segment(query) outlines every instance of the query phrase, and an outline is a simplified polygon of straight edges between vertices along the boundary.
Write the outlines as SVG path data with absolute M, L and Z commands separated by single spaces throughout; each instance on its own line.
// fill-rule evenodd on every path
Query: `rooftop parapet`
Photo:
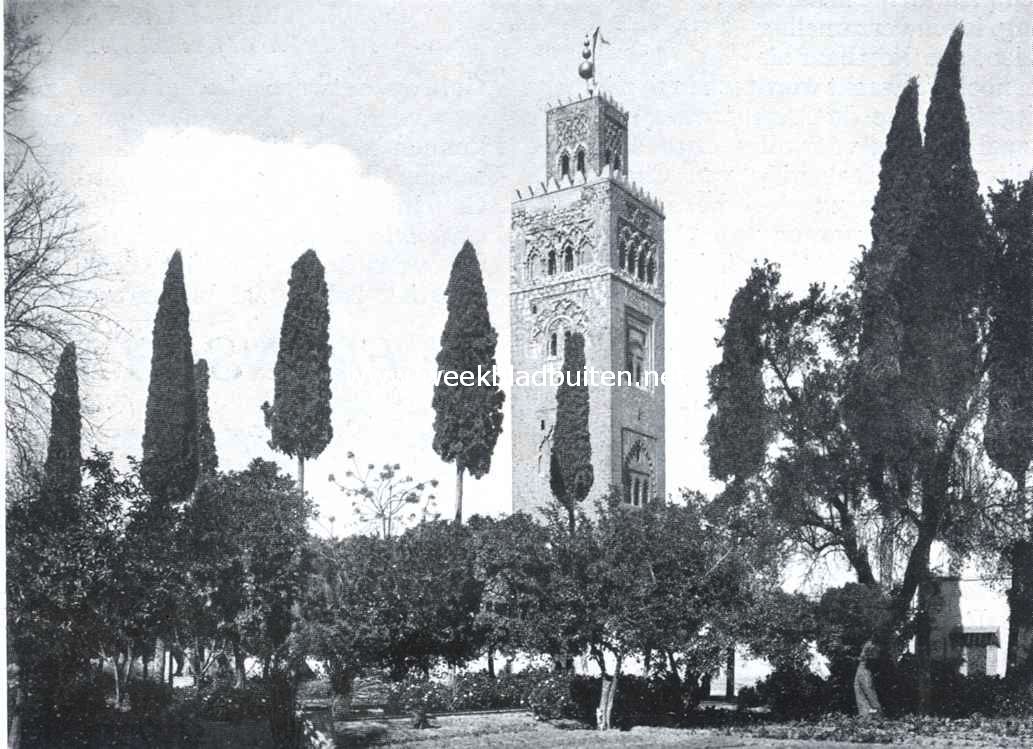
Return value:
M 619 185 L 662 217 L 665 216 L 663 202 L 630 180 L 620 170 L 614 170 L 612 165 L 607 165 L 605 168 L 596 172 L 595 179 L 605 177 Z M 527 186 L 525 195 L 519 188 L 515 190 L 517 198 L 515 202 L 519 202 L 543 195 L 554 193 L 574 187 L 588 184 L 589 178 L 584 172 L 562 178 L 550 178 L 538 183 L 538 187 Z
M 598 99 L 605 103 L 614 110 L 622 119 L 627 120 L 629 116 L 627 110 L 623 107 L 611 96 L 604 91 L 600 91 L 595 94 L 587 93 L 578 94 L 577 97 L 568 97 L 566 101 L 562 99 L 558 99 L 555 104 L 551 103 L 546 103 L 545 110 L 548 111 L 582 103 L 594 98 Z

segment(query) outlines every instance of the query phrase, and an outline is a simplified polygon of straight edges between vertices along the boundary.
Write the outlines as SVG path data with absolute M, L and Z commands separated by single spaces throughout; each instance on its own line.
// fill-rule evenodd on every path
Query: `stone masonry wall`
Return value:
M 562 342 L 554 357 L 548 351 L 549 336 L 555 331 L 561 343 L 564 331 L 577 330 L 586 337 L 586 363 L 600 371 L 624 369 L 625 319 L 629 313 L 652 321 L 652 369 L 663 372 L 663 217 L 653 206 L 642 200 L 618 180 L 602 175 L 580 184 L 517 200 L 513 205 L 511 243 L 511 296 L 512 360 L 514 372 L 562 368 Z M 624 459 L 634 439 L 648 444 L 654 496 L 664 497 L 664 388 L 590 387 L 590 426 L 595 484 L 583 507 L 587 512 L 612 487 L 621 485 Z M 532 512 L 551 501 L 549 482 L 550 437 L 555 418 L 555 387 L 514 386 L 511 392 L 513 449 L 513 510 Z M 654 284 L 647 284 L 617 267 L 616 227 L 632 223 L 654 239 L 659 261 Z M 562 271 L 563 248 L 573 246 L 581 259 L 572 271 Z M 547 275 L 548 251 L 555 250 L 558 264 L 556 275 Z

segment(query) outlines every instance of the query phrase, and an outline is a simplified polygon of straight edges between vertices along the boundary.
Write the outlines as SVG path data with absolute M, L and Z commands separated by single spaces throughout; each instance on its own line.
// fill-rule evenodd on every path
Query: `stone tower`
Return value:
M 584 335 L 587 367 L 598 372 L 598 384 L 589 387 L 591 436 L 594 485 L 582 508 L 591 515 L 596 501 L 614 487 L 628 504 L 641 506 L 665 497 L 664 466 L 665 390 L 658 378 L 664 371 L 664 216 L 662 204 L 628 180 L 628 113 L 602 93 L 555 106 L 546 115 L 546 180 L 518 191 L 512 207 L 511 244 L 511 332 L 514 385 L 511 392 L 513 447 L 513 510 L 533 513 L 551 500 L 549 472 L 552 431 L 555 421 L 556 387 L 519 383 L 523 371 L 534 382 L 534 373 L 562 369 L 564 335 L 575 330 Z

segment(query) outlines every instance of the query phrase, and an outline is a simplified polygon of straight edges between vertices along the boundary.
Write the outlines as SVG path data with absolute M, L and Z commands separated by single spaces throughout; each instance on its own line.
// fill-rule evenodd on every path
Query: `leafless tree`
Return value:
M 63 345 L 73 340 L 83 352 L 88 367 L 96 348 L 94 344 L 107 319 L 101 308 L 98 284 L 105 279 L 103 264 L 93 254 L 78 219 L 80 206 L 52 179 L 37 156 L 37 149 L 32 137 L 19 129 L 23 105 L 31 93 L 31 78 L 41 59 L 40 38 L 31 32 L 32 22 L 9 3 L 5 9 L 5 47 L 4 152 L 6 432 L 10 470 L 31 465 L 40 451 L 41 439 L 47 428 L 48 401 L 52 378 Z
M 364 469 L 360 468 L 353 452 L 348 451 L 347 458 L 352 462 L 352 469 L 346 471 L 344 481 L 340 483 L 332 473 L 328 479 L 352 500 L 352 508 L 355 518 L 364 525 L 372 525 L 384 538 L 388 538 L 408 524 L 432 515 L 436 497 L 428 491 L 437 487 L 437 480 L 417 481 L 410 476 L 401 476 L 399 464 L 386 464 L 378 469 L 372 464 L 368 464 Z

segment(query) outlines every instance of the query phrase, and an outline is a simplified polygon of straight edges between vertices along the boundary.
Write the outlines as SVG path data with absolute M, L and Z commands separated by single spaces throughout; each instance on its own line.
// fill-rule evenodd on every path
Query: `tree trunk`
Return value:
M 239 642 L 233 642 L 233 652 L 235 683 L 235 688 L 244 688 L 246 681 L 245 664 L 245 660 L 243 652 L 240 646 Z
M 491 679 L 496 677 L 495 671 L 494 652 L 493 648 L 489 646 L 487 653 L 487 666 L 488 674 Z
M 270 707 L 269 711 L 270 731 L 275 749 L 295 749 L 297 736 L 297 727 L 295 723 L 295 707 L 294 702 L 293 675 L 279 663 L 272 674 L 270 685 Z
M 117 651 L 113 658 L 114 692 L 114 706 L 117 711 L 121 705 L 122 699 L 122 681 Z
M 463 477 L 464 469 L 462 465 L 457 462 L 456 497 L 455 525 L 462 525 L 463 506 Z
M 602 685 L 599 707 L 597 711 L 597 730 L 609 730 L 612 726 L 613 705 L 617 691 L 621 669 L 621 657 L 617 656 L 612 677 L 603 672 L 601 677 Z
M 878 542 L 879 568 L 879 582 L 884 591 L 892 591 L 895 560 L 895 540 L 893 530 L 890 526 L 890 517 L 883 517 Z
M 931 710 L 932 684 L 931 618 L 928 610 L 931 593 L 929 580 L 925 580 L 919 585 L 918 596 L 918 610 L 916 618 L 915 643 L 915 659 L 917 670 L 917 692 L 919 712 L 923 714 L 929 714 Z
M 1033 542 L 1027 539 L 1014 542 L 1009 551 L 1011 567 L 1011 586 L 1008 592 L 1009 616 L 1007 654 L 1007 675 L 1022 682 L 1029 682 L 1033 676 Z
M 734 701 L 736 697 L 735 682 L 735 667 L 736 661 L 735 644 L 728 647 L 726 655 L 726 673 L 725 696 L 727 700 Z
M 134 657 L 132 651 L 132 644 L 129 643 L 121 664 L 120 665 L 117 650 L 113 658 L 114 668 L 115 709 L 120 710 L 124 708 L 125 700 Z
M 200 637 L 195 635 L 193 652 L 191 655 L 191 667 L 193 674 L 194 687 L 199 686 L 199 682 L 202 669 L 202 664 L 204 661 L 204 652 Z
M 297 459 L 298 461 L 298 484 L 300 492 L 304 497 L 304 482 L 305 478 L 304 471 L 304 467 L 305 459 L 300 454 Z
M 21 722 L 25 701 L 25 689 L 26 675 L 25 670 L 15 665 L 17 682 L 15 690 L 15 700 L 8 729 L 8 749 L 19 749 L 21 742 Z

